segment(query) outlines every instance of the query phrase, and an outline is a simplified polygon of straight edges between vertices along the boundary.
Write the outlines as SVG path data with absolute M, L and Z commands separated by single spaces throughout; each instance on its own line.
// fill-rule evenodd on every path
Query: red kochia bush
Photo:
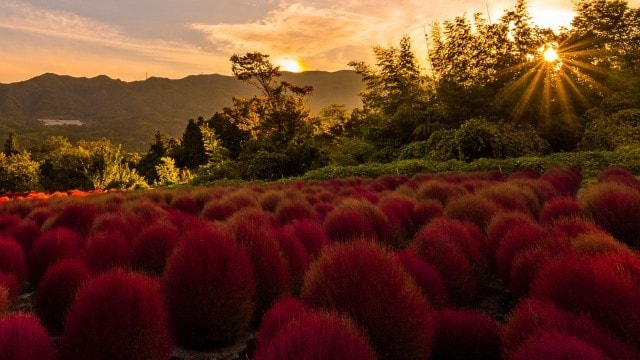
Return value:
M 338 206 L 335 210 L 328 214 L 325 220 L 324 225 L 327 234 L 332 241 L 348 241 L 360 237 L 375 237 L 378 241 L 388 243 L 391 245 L 399 245 L 393 243 L 394 235 L 385 214 L 376 206 L 368 201 L 360 200 L 346 200 Z
M 167 315 L 160 288 L 160 282 L 144 275 L 133 275 L 120 270 L 113 270 L 94 278 L 78 291 L 76 298 L 67 315 L 61 340 L 60 359 L 90 359 L 94 360 L 107 359 L 159 359 L 167 359 L 172 348 L 170 332 L 167 323 Z
M 482 229 L 485 229 L 493 216 L 501 209 L 491 199 L 475 194 L 469 194 L 450 200 L 444 210 L 444 215 L 448 218 L 464 221 L 470 221 Z
M 483 313 L 472 310 L 443 310 L 435 313 L 435 320 L 436 328 L 431 359 L 454 360 L 458 359 L 463 360 L 468 359 L 471 357 L 478 359 L 501 359 L 500 338 L 500 332 L 496 322 Z
M 506 232 L 495 253 L 495 259 L 498 273 L 503 279 L 507 280 L 513 259 L 518 253 L 527 249 L 538 247 L 542 243 L 549 240 L 550 235 L 548 230 L 534 223 L 525 223 L 513 226 L 510 230 Z
M 587 360 L 609 360 L 610 358 L 603 354 L 601 351 L 590 344 L 571 335 L 557 332 L 553 332 L 527 339 L 517 351 L 513 354 L 512 360 L 572 360 L 576 359 Z
M 551 168 L 546 171 L 540 178 L 548 182 L 557 190 L 560 195 L 565 196 L 574 197 L 580 186 L 582 179 L 582 174 L 577 168 Z
M 64 318 L 72 304 L 77 291 L 91 276 L 89 271 L 86 267 L 83 262 L 78 259 L 64 259 L 53 265 L 48 269 L 36 290 L 35 297 L 35 309 L 38 315 L 48 330 L 54 334 L 58 334 L 62 332 Z
M 487 227 L 487 243 L 486 254 L 491 258 L 493 258 L 498 247 L 502 241 L 506 233 L 514 227 L 523 224 L 528 224 L 532 225 L 535 224 L 534 220 L 530 217 L 524 214 L 517 212 L 503 212 L 497 214 L 490 222 Z
M 91 228 L 95 219 L 98 215 L 98 211 L 95 206 L 91 203 L 84 201 L 82 202 L 72 202 L 65 205 L 58 213 L 55 217 L 49 229 L 52 229 L 58 227 L 63 227 L 73 229 L 86 236 Z
M 164 271 L 165 266 L 167 259 L 179 241 L 180 234 L 177 228 L 173 225 L 167 222 L 157 222 L 142 230 L 133 243 L 131 260 L 132 268 L 143 271 L 151 275 L 161 275 Z
M 13 314 L 0 319 L 0 358 L 4 360 L 56 360 L 56 353 L 46 331 L 35 317 L 23 314 Z
M 572 335 L 598 348 L 611 359 L 626 360 L 638 359 L 640 355 L 630 346 L 597 325 L 590 316 L 583 314 L 576 314 L 560 309 L 551 302 L 528 299 L 520 302 L 503 328 L 502 335 L 503 354 L 506 359 L 510 359 L 520 346 L 530 337 L 538 337 L 542 334 L 555 332 L 559 332 Z
M 412 214 L 412 219 L 415 226 L 416 230 L 418 230 L 432 220 L 432 219 L 444 216 L 442 205 L 438 201 L 434 200 L 427 199 L 421 201 L 417 203 L 413 209 Z
M 274 212 L 276 217 L 282 224 L 286 224 L 296 220 L 306 219 L 317 220 L 318 218 L 317 214 L 313 206 L 303 199 L 289 199 L 280 201 Z
M 589 186 L 585 190 L 580 200 L 582 211 L 604 229 L 613 235 L 619 240 L 633 247 L 640 247 L 640 191 L 614 182 L 606 182 Z
M 531 287 L 531 296 L 538 299 L 551 301 L 564 309 L 578 313 L 587 313 L 598 323 L 629 343 L 640 349 L 640 313 L 637 306 L 640 302 L 640 261 L 636 254 L 622 253 L 610 253 L 589 257 L 565 256 L 549 262 L 539 270 L 538 274 Z
M 263 315 L 273 304 L 276 299 L 285 294 L 291 293 L 291 277 L 285 255 L 280 249 L 280 245 L 275 235 L 275 230 L 268 227 L 260 227 L 250 226 L 244 228 L 241 235 L 239 230 L 235 233 L 237 240 L 246 250 L 253 266 L 256 282 L 257 299 L 254 318 L 258 323 Z
M 77 257 L 79 254 L 79 244 L 83 243 L 80 234 L 72 230 L 65 228 L 55 228 L 41 234 L 34 242 L 28 255 L 29 280 L 34 287 L 43 276 L 49 266 L 61 259 Z
M 16 239 L 17 242 L 23 247 L 25 254 L 28 253 L 33 242 L 41 233 L 41 229 L 39 225 L 34 221 L 29 219 L 25 219 L 20 223 L 5 230 L 6 233 Z
M 296 235 L 311 257 L 314 258 L 318 256 L 323 247 L 329 244 L 329 239 L 324 229 L 320 223 L 307 219 L 295 220 L 289 225 L 293 230 Z
M 199 228 L 185 234 L 185 239 L 178 246 L 169 258 L 165 272 L 165 283 L 166 301 L 174 336 L 179 344 L 192 348 L 205 349 L 232 342 L 248 328 L 254 310 L 255 280 L 251 263 L 245 250 L 236 244 L 230 236 L 222 231 L 208 228 Z
M 301 301 L 289 295 L 285 295 L 276 301 L 276 302 L 265 314 L 261 322 L 257 338 L 257 347 L 259 348 L 263 347 L 273 339 L 281 329 L 294 319 L 299 318 L 308 313 L 309 311 Z
M 581 215 L 580 204 L 575 199 L 568 197 L 557 197 L 546 202 L 543 207 L 539 217 L 541 223 L 546 224 L 550 224 L 563 217 L 574 218 Z
M 397 253 L 399 259 L 406 271 L 415 281 L 422 291 L 425 296 L 434 307 L 438 308 L 442 308 L 449 303 L 449 298 L 445 282 L 437 268 L 433 265 L 428 263 L 416 255 L 412 249 L 409 248 Z
M 438 220 L 432 222 L 416 234 L 410 246 L 420 258 L 437 267 L 445 282 L 450 300 L 459 305 L 468 305 L 473 303 L 477 294 L 478 284 L 477 278 L 470 260 L 467 254 L 457 242 L 453 240 L 448 231 L 446 224 L 452 220 L 443 219 L 443 222 L 437 223 Z
M 280 228 L 274 231 L 281 251 L 284 256 L 289 271 L 291 282 L 291 289 L 294 294 L 299 294 L 305 273 L 309 267 L 310 259 L 309 255 L 304 247 L 291 228 Z
M 429 357 L 434 330 L 432 310 L 416 285 L 406 273 L 397 258 L 374 242 L 357 241 L 344 244 L 336 244 L 329 246 L 311 266 L 306 275 L 302 291 L 303 302 L 317 309 L 334 309 L 341 313 L 346 313 L 368 334 L 371 344 L 381 359 L 424 359 Z
M 280 360 L 295 359 L 306 360 L 339 359 L 373 360 L 377 358 L 367 341 L 366 337 L 351 320 L 346 317 L 331 313 L 325 314 L 310 313 L 293 320 L 277 333 L 271 341 L 256 350 L 253 359 L 258 360 Z
M 114 268 L 120 268 L 127 269 L 130 265 L 130 251 L 126 240 L 120 233 L 113 231 L 98 234 L 91 236 L 81 252 L 80 258 L 84 261 L 90 271 L 95 274 L 101 272 Z
M 15 275 L 19 282 L 23 282 L 27 276 L 27 263 L 23 249 L 13 237 L 0 236 L 0 272 Z

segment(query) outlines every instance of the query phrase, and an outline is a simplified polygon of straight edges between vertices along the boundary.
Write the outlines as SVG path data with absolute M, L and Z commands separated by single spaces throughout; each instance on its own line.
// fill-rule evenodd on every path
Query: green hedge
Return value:
M 439 161 L 426 160 L 422 159 L 405 160 L 389 163 L 372 163 L 355 166 L 329 166 L 307 172 L 295 180 L 326 180 L 335 178 L 356 177 L 374 178 L 386 174 L 400 174 L 410 176 L 417 173 L 430 173 L 480 171 L 498 171 L 507 174 L 527 168 L 534 168 L 542 172 L 550 168 L 572 166 L 581 170 L 585 178 L 591 178 L 596 176 L 600 170 L 615 166 L 625 168 L 635 174 L 640 174 L 640 148 L 626 148 L 615 151 L 591 151 L 556 153 L 545 156 L 527 156 L 515 158 L 499 159 L 487 159 L 483 158 L 470 162 L 465 162 L 457 160 Z

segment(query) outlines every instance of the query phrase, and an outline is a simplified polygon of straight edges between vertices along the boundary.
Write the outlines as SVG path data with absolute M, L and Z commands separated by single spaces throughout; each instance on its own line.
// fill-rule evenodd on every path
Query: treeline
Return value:
M 46 190 L 77 188 L 131 187 L 157 184 L 204 183 L 221 179 L 255 179 L 270 180 L 299 175 L 326 166 L 345 166 L 416 158 L 470 161 L 482 158 L 504 158 L 580 150 L 617 150 L 640 147 L 640 79 L 638 75 L 640 54 L 640 9 L 631 9 L 625 0 L 577 0 L 571 28 L 554 31 L 537 27 L 532 21 L 525 0 L 520 0 L 499 19 L 491 23 L 482 13 L 433 24 L 427 39 L 429 45 L 427 70 L 422 68 L 407 35 L 395 45 L 373 47 L 376 63 L 351 62 L 350 66 L 362 77 L 365 88 L 360 95 L 363 106 L 352 111 L 341 104 L 327 107 L 313 117 L 305 101 L 314 89 L 282 81 L 280 69 L 270 62 L 267 54 L 255 53 L 232 56 L 231 63 L 234 76 L 258 89 L 252 98 L 233 97 L 232 104 L 209 117 L 189 120 L 181 139 L 173 139 L 159 131 L 155 134 L 146 153 L 138 156 L 127 154 L 107 140 L 70 144 L 66 139 L 53 137 L 29 151 L 10 150 L 9 144 L 1 160 L 0 189 L 40 188 Z

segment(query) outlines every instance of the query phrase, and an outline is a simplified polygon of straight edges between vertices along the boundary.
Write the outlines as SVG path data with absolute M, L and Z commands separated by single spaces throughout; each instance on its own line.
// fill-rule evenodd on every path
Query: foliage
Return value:
M 340 166 L 352 166 L 367 163 L 371 160 L 371 157 L 375 147 L 367 141 L 355 138 L 345 138 L 333 149 L 329 155 L 332 164 Z
M 356 241 L 349 243 L 332 245 L 324 250 L 307 272 L 302 291 L 302 299 L 305 304 L 318 308 L 329 308 L 348 315 L 367 333 L 372 346 L 380 359 L 423 359 L 429 357 L 434 331 L 433 313 L 420 290 L 408 276 L 399 260 L 373 241 Z M 378 281 L 384 277 L 384 282 Z
M 141 275 L 135 275 L 120 270 L 108 272 L 92 279 L 84 286 L 80 288 L 65 320 L 64 332 L 61 338 L 60 355 L 62 359 L 112 359 L 116 358 L 133 360 L 138 359 L 160 360 L 168 358 L 172 345 L 167 319 L 167 314 L 159 282 L 155 279 Z
M 158 178 L 156 183 L 162 186 L 166 186 L 170 185 L 181 184 L 187 182 L 189 177 L 188 172 L 182 171 L 176 167 L 174 158 L 169 157 L 162 157 L 159 164 L 155 166 L 155 168 Z
M 205 349 L 233 342 L 248 327 L 253 315 L 256 286 L 253 269 L 246 251 L 238 245 L 226 234 L 221 231 L 200 228 L 188 232 L 168 260 L 164 278 L 165 295 L 173 334 L 178 344 L 192 348 Z
M 13 314 L 3 317 L 0 321 L 0 358 L 10 360 L 52 360 L 57 359 L 56 352 L 50 339 L 46 331 L 35 317 L 24 314 Z
M 7 157 L 5 154 L 0 154 L 0 191 L 4 192 L 11 191 L 19 191 L 38 190 L 41 188 L 39 180 L 39 164 L 32 160 L 29 152 L 23 151 Z

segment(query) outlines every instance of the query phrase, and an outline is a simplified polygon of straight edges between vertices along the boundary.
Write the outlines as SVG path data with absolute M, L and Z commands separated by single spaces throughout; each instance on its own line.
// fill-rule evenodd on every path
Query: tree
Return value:
M 400 40 L 399 44 L 386 47 L 375 46 L 373 50 L 376 61 L 374 66 L 361 62 L 350 62 L 349 64 L 362 78 L 365 88 L 360 94 L 364 108 L 353 112 L 351 118 L 344 128 L 361 129 L 364 139 L 376 147 L 376 161 L 393 161 L 402 145 L 412 141 L 426 139 L 435 126 L 439 123 L 438 111 L 432 105 L 433 88 L 427 77 L 423 75 L 411 45 L 411 39 L 405 35 Z
M 7 157 L 4 153 L 0 153 L 0 192 L 15 191 L 41 190 L 38 175 L 38 163 L 31 158 L 30 154 L 26 150 Z
M 11 131 L 8 135 L 7 139 L 5 140 L 3 153 L 4 153 L 6 157 L 9 157 L 20 153 L 19 148 L 18 138 L 15 132 Z
M 166 134 L 160 131 L 157 131 L 150 145 L 148 152 L 141 158 L 136 167 L 136 168 L 149 184 L 152 184 L 158 181 L 158 174 L 155 167 L 161 163 L 161 158 L 166 156 L 170 149 L 177 147 L 177 142 L 173 139 L 169 138 Z
M 58 136 L 51 136 L 31 152 L 33 159 L 39 162 L 39 182 L 46 191 L 57 191 L 73 189 L 88 190 L 94 189 L 93 181 L 88 176 L 90 164 L 90 153 L 85 149 L 75 147 L 69 142 L 67 138 Z
M 127 188 L 136 184 L 140 180 L 139 175 L 130 169 L 129 165 L 125 159 L 125 155 L 120 145 L 113 145 L 110 140 L 104 138 L 94 141 L 79 141 L 78 146 L 80 152 L 88 156 L 87 166 L 84 168 L 86 177 L 91 181 L 95 189 L 120 188 Z
M 180 146 L 174 149 L 174 157 L 176 160 L 176 166 L 180 168 L 188 168 L 193 169 L 206 163 L 207 161 L 201 128 L 204 123 L 204 119 L 200 116 L 197 121 L 193 119 L 189 120 L 182 138 Z
M 233 74 L 240 80 L 254 86 L 260 91 L 260 96 L 247 99 L 237 97 L 233 99 L 234 107 L 223 109 L 223 113 L 241 130 L 250 132 L 252 138 L 278 147 L 296 140 L 297 136 L 303 133 L 309 122 L 309 111 L 304 105 L 304 98 L 312 93 L 313 88 L 309 86 L 297 86 L 284 81 L 275 80 L 282 75 L 279 68 L 270 63 L 268 55 L 257 53 L 248 53 L 244 56 L 234 55 L 231 58 Z

